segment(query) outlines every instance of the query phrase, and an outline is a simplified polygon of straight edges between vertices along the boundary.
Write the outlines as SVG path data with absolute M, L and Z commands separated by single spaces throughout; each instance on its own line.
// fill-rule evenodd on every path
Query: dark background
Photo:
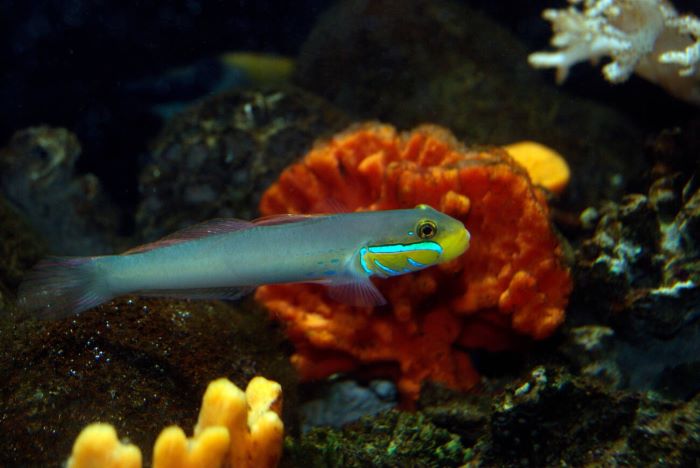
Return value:
M 5 143 L 14 131 L 28 126 L 44 124 L 66 127 L 77 134 L 84 148 L 78 170 L 98 174 L 112 197 L 128 205 L 136 201 L 135 177 L 118 177 L 135 172 L 149 140 L 157 133 L 160 123 L 148 110 L 148 105 L 129 83 L 227 51 L 249 50 L 295 56 L 317 18 L 332 1 L 326 0 L 269 1 L 253 0 L 176 0 L 164 2 L 101 0 L 0 0 L 0 142 Z M 567 91 L 615 105 L 632 116 L 643 127 L 653 129 L 695 110 L 668 97 L 663 91 L 635 77 L 623 86 L 613 87 L 601 78 L 599 67 L 578 67 L 563 87 Z M 561 7 L 565 1 L 514 1 L 471 0 L 464 3 L 485 12 L 511 30 L 533 51 L 546 48 L 551 32 L 550 25 L 539 17 L 545 7 Z M 692 0 L 673 0 L 679 11 L 697 11 L 700 7 Z

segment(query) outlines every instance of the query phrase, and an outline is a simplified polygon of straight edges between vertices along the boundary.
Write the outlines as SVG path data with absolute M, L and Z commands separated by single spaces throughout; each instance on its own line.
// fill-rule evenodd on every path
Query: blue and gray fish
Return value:
M 369 279 L 374 276 L 384 278 L 409 273 L 454 259 L 467 250 L 470 236 L 463 223 L 426 205 L 410 209 L 319 215 L 279 215 L 252 221 L 232 219 L 216 219 L 184 229 L 153 243 L 140 246 L 119 255 L 87 257 L 49 258 L 39 263 L 20 286 L 19 303 L 40 318 L 58 318 L 79 313 L 124 294 L 195 299 L 235 299 L 264 284 L 309 282 L 327 285 L 331 298 L 356 306 L 378 306 L 387 301 Z

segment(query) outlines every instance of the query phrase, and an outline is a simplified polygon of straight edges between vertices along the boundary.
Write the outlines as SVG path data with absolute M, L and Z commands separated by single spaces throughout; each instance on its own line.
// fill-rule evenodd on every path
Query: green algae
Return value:
M 459 466 L 467 460 L 469 452 L 462 442 L 459 436 L 430 422 L 425 415 L 392 410 L 373 418 L 365 418 L 340 430 L 322 428 L 314 429 L 300 440 L 286 439 L 284 466 L 362 467 L 367 466 L 383 467 L 406 466 L 439 467 Z

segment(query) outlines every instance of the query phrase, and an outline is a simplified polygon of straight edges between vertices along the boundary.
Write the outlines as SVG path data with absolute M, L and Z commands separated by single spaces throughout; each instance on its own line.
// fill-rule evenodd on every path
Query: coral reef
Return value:
M 282 335 L 260 309 L 252 306 L 252 300 L 239 303 L 234 307 L 218 302 L 165 301 L 125 298 L 103 305 L 76 318 L 48 322 L 20 321 L 11 309 L 0 312 L 0 377 L 4 383 L 0 389 L 4 417 L 0 419 L 0 432 L 11 435 L 0 440 L 0 466 L 46 466 L 70 452 L 71 437 L 56 437 L 56 433 L 76 436 L 82 428 L 96 420 L 111 422 L 121 435 L 144 450 L 144 460 L 150 460 L 155 437 L 166 423 L 177 422 L 185 427 L 194 425 L 202 390 L 210 381 L 225 375 L 241 387 L 255 375 L 266 375 L 281 383 L 287 394 L 283 418 L 290 434 L 297 428 L 296 373 L 289 363 L 287 348 Z
M 22 212 L 35 230 L 45 235 L 53 252 L 64 255 L 82 255 L 104 253 L 114 245 L 119 220 L 116 208 L 108 202 L 102 191 L 100 181 L 92 174 L 77 175 L 75 165 L 81 150 L 77 137 L 66 129 L 46 127 L 32 127 L 15 133 L 7 146 L 0 151 L 0 188 L 9 201 Z
M 258 91 L 241 91 L 216 95 L 170 121 L 154 145 L 151 161 L 141 172 L 140 187 L 143 197 L 136 215 L 137 228 L 148 241 L 203 220 L 218 217 L 254 218 L 257 214 L 255 209 L 262 191 L 277 178 L 282 169 L 309 149 L 313 141 L 320 136 L 340 129 L 348 124 L 347 118 L 323 100 L 292 87 Z
M 523 140 L 535 140 L 565 154 L 575 176 L 563 197 L 567 205 L 582 209 L 606 199 L 616 199 L 622 194 L 625 184 L 642 169 L 637 160 L 628 156 L 641 153 L 643 137 L 631 118 L 614 108 L 555 89 L 527 64 L 528 51 L 519 38 L 470 3 L 442 0 L 408 0 L 401 2 L 390 0 L 340 0 L 322 15 L 302 48 L 297 67 L 296 82 L 361 119 L 379 119 L 405 130 L 429 122 L 449 128 L 459 140 L 471 145 L 504 145 Z M 517 30 L 533 32 L 537 27 L 523 18 Z M 493 7 L 494 13 L 505 16 L 512 8 Z
M 286 169 L 278 182 L 265 193 L 261 201 L 261 212 L 266 215 L 278 213 L 310 213 L 323 209 L 323 202 L 330 198 L 352 210 L 376 210 L 412 207 L 423 202 L 463 221 L 471 234 L 471 249 L 459 259 L 438 267 L 376 283 L 391 304 L 385 309 L 352 308 L 329 300 L 319 285 L 280 285 L 259 287 L 255 297 L 288 326 L 288 334 L 297 347 L 293 360 L 305 380 L 363 367 L 388 366 L 406 403 L 417 399 L 422 380 L 434 380 L 459 389 L 469 389 L 479 380 L 466 351 L 471 348 L 497 350 L 508 348 L 523 335 L 538 339 L 548 337 L 564 319 L 564 309 L 571 286 L 568 271 L 561 263 L 559 243 L 549 226 L 548 209 L 542 193 L 532 186 L 526 173 L 503 150 L 467 151 L 446 130 L 425 125 L 404 136 L 388 125 L 368 124 L 344 132 L 312 150 L 301 162 Z
M 559 50 L 552 52 L 540 52 L 529 55 L 529 63 L 537 68 L 552 67 L 557 69 L 557 82 L 563 82 L 574 64 L 586 60 L 596 61 L 603 57 L 609 57 L 611 61 L 603 67 L 603 74 L 608 81 L 615 83 L 623 82 L 635 73 L 661 86 L 675 96 L 696 104 L 700 104 L 700 81 L 697 74 L 697 66 L 700 61 L 700 19 L 690 15 L 679 16 L 671 2 L 666 0 L 568 0 L 570 6 L 566 9 L 548 9 L 543 11 L 543 17 L 552 23 L 554 34 L 550 43 Z
M 0 117 L 1 135 L 7 142 L 0 159 L 0 466 L 52 466 L 65 459 L 78 432 L 96 419 L 110 424 L 88 429 L 119 453 L 98 465 L 213 463 L 231 444 L 230 432 L 214 419 L 228 413 L 219 405 L 197 420 L 204 387 L 223 375 L 242 388 L 254 375 L 267 375 L 284 386 L 284 452 L 280 464 L 291 468 L 317 466 L 695 466 L 700 458 L 700 263 L 700 120 L 695 106 L 672 98 L 643 74 L 697 103 L 698 20 L 681 14 L 687 8 L 700 17 L 699 3 L 688 0 L 552 0 L 550 17 L 558 42 L 539 58 L 585 60 L 596 54 L 611 77 L 632 76 L 625 86 L 613 86 L 592 67 L 569 68 L 567 86 L 557 87 L 548 74 L 527 64 L 529 52 L 546 48 L 551 23 L 540 19 L 541 3 L 482 0 L 308 0 L 286 4 L 177 1 L 143 8 L 116 1 L 48 0 L 28 8 L 27 2 L 9 2 L 0 95 L 7 111 Z M 462 219 L 472 232 L 472 250 L 455 262 L 401 278 L 375 281 L 390 304 L 372 309 L 351 308 L 329 300 L 323 285 L 262 287 L 258 295 L 282 322 L 250 298 L 235 303 L 121 298 L 78 316 L 48 323 L 25 319 L 16 306 L 15 291 L 23 273 L 48 250 L 86 254 L 108 250 L 143 243 L 202 220 L 217 217 L 256 218 L 259 213 L 410 207 L 422 201 Z M 295 88 L 273 83 L 266 89 L 218 93 L 223 86 L 288 78 L 290 61 L 223 51 L 231 49 L 296 54 Z M 396 126 L 364 125 L 320 143 L 352 122 L 378 119 Z M 221 380 L 219 390 L 242 407 L 241 391 Z M 443 130 L 429 126 L 402 133 L 426 121 L 448 128 L 467 149 Z M 565 155 L 570 170 L 548 149 L 524 141 L 539 141 Z M 176 117 L 171 113 L 203 95 L 208 97 Z M 76 443 L 76 453 L 90 447 L 90 432 Z M 169 124 L 149 113 L 157 102 Z M 307 380 L 300 387 L 290 355 Z M 278 184 L 261 200 L 263 191 L 283 173 Z M 278 445 L 279 418 L 270 425 Z M 575 30 L 593 32 L 582 42 Z M 415 411 L 396 410 L 398 400 Z M 566 239 L 551 231 L 550 218 Z M 43 123 L 70 128 L 28 127 Z
M 198 421 L 193 438 L 188 440 L 179 426 L 170 426 L 162 431 L 155 443 L 153 461 L 153 468 L 189 468 L 226 466 L 233 468 L 273 468 L 277 465 L 281 456 L 284 427 L 280 417 L 283 391 L 278 383 L 257 376 L 252 379 L 244 392 L 224 378 L 211 382 L 204 395 Z M 119 443 L 113 426 L 105 424 L 92 424 L 83 430 L 74 444 L 72 454 L 67 464 L 68 468 L 88 468 L 97 466 L 141 468 L 141 452 L 135 445 Z

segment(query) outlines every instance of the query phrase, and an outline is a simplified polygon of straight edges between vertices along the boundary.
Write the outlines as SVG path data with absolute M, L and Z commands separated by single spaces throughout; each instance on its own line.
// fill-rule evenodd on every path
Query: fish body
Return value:
M 198 298 L 236 298 L 263 284 L 310 282 L 325 284 L 334 298 L 353 305 L 370 306 L 385 303 L 384 298 L 369 280 L 371 276 L 387 277 L 408 273 L 456 258 L 468 248 L 469 234 L 461 222 L 424 205 L 412 209 L 321 215 L 283 215 L 251 222 L 232 219 L 217 219 L 180 231 L 157 242 L 136 248 L 121 255 L 47 260 L 39 264 L 20 288 L 20 300 L 26 308 L 46 317 L 58 317 L 80 312 L 120 295 L 131 293 L 152 296 Z

